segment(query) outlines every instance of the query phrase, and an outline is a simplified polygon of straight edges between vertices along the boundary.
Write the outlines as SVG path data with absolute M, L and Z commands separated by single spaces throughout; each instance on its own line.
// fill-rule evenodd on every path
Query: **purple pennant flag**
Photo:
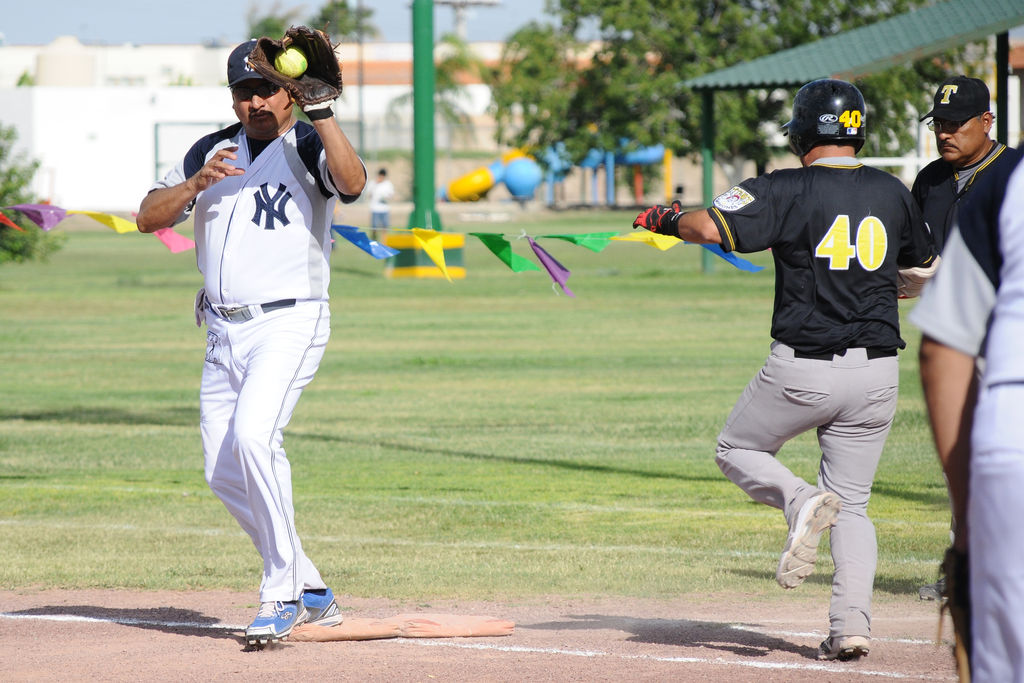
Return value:
M 575 297 L 574 293 L 567 287 L 567 280 L 572 273 L 563 266 L 552 256 L 548 253 L 534 241 L 532 237 L 527 237 L 530 245 L 541 263 L 548 272 L 554 282 L 558 284 L 566 294 L 571 297 Z
M 44 204 L 20 204 L 4 207 L 19 211 L 39 226 L 42 230 L 47 231 L 56 225 L 64 219 L 66 215 L 65 209 L 55 206 Z

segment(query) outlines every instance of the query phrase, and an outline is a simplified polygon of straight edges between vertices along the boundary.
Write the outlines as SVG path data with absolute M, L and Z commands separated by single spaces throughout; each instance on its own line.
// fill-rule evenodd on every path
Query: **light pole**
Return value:
M 358 55 L 358 97 L 357 101 L 358 117 L 358 151 L 361 157 L 365 158 L 365 146 L 364 131 L 365 127 L 364 116 L 364 64 L 363 45 L 364 41 L 363 20 L 363 4 L 362 0 L 357 0 L 357 33 Z
M 435 0 L 435 4 L 440 5 L 451 6 L 454 11 L 454 21 L 455 35 L 464 42 L 467 41 L 467 36 L 465 14 L 467 6 L 496 6 L 500 5 L 500 0 Z

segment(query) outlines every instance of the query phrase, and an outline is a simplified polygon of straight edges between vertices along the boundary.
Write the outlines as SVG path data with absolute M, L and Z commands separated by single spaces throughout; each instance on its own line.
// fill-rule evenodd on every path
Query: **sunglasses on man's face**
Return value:
M 236 86 L 231 89 L 233 97 L 238 101 L 246 101 L 251 100 L 254 95 L 258 95 L 262 99 L 266 99 L 274 95 L 281 89 L 280 86 L 269 82 L 265 82 L 255 87 L 240 86 Z
M 958 121 L 954 121 L 939 119 L 933 119 L 927 123 L 927 127 L 931 130 L 939 133 L 952 134 L 956 133 L 962 127 L 975 117 L 970 117 L 966 119 Z

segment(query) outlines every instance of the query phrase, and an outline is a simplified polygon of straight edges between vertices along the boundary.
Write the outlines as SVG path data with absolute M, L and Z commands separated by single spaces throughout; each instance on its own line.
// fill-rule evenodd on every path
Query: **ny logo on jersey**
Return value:
M 285 212 L 286 206 L 291 196 L 283 184 L 279 184 L 275 194 L 271 197 L 268 184 L 264 183 L 253 195 L 256 202 L 256 210 L 252 220 L 258 226 L 266 213 L 266 223 L 264 228 L 268 230 L 275 229 L 275 219 L 281 221 L 282 226 L 288 225 L 289 221 Z

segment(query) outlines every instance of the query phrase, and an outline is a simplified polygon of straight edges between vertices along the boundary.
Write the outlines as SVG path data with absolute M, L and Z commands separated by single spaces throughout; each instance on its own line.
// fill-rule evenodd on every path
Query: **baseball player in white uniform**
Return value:
M 1024 681 L 1024 531 L 1024 420 L 1020 420 L 1024 396 L 1024 356 L 1019 349 L 1024 333 L 1024 162 L 1015 165 L 1005 165 L 988 173 L 961 205 L 957 224 L 949 236 L 943 254 L 943 265 L 909 317 L 924 333 L 920 350 L 922 382 L 937 450 L 945 471 L 958 525 L 953 550 L 967 555 L 970 587 L 969 656 L 973 681 Z M 976 361 L 982 368 L 980 381 L 976 378 Z
M 330 107 L 307 111 L 312 123 L 296 121 L 289 93 L 257 75 L 246 62 L 256 40 L 237 46 L 228 60 L 228 81 L 238 123 L 200 139 L 143 200 L 136 221 L 141 232 L 151 232 L 194 216 L 197 262 L 205 283 L 196 298 L 197 324 L 205 320 L 209 330 L 200 397 L 200 416 L 206 478 L 211 488 L 251 538 L 264 561 L 259 613 L 246 632 L 246 642 L 257 647 L 285 637 L 301 622 L 336 625 L 342 618 L 332 593 L 303 549 L 295 528 L 289 461 L 283 448 L 283 434 L 302 391 L 316 373 L 331 331 L 328 298 L 331 219 L 336 201 L 353 202 L 366 184 L 365 166 L 335 122 Z

